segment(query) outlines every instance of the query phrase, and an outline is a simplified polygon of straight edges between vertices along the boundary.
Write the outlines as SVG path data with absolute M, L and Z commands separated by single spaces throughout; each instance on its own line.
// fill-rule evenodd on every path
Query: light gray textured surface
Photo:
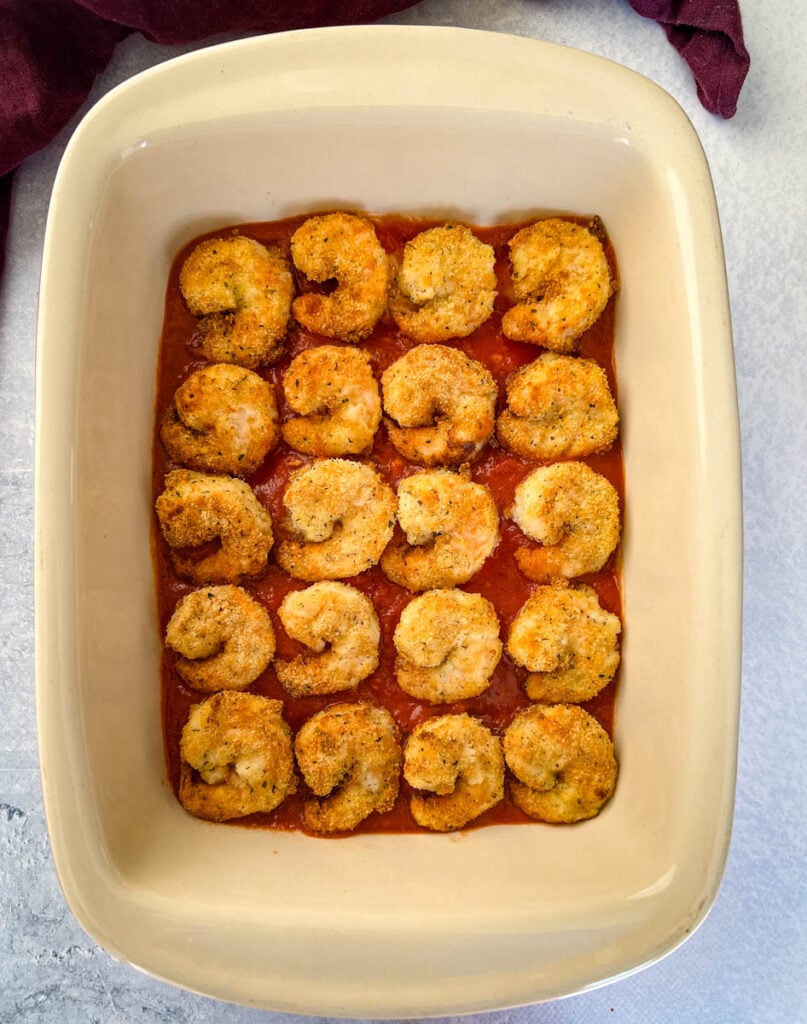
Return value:
M 794 1024 L 807 1018 L 804 975 L 807 908 L 803 723 L 807 643 L 806 528 L 807 404 L 805 267 L 807 151 L 804 110 L 807 22 L 801 5 L 743 0 L 743 16 L 752 65 L 736 118 L 724 123 L 700 108 L 689 72 L 657 26 L 636 16 L 623 0 L 428 0 L 388 22 L 460 25 L 521 34 L 582 48 L 619 61 L 660 83 L 680 102 L 696 126 L 711 164 L 722 219 L 733 314 L 744 462 L 745 594 L 743 698 L 735 828 L 724 882 L 711 915 L 684 947 L 645 972 L 603 989 L 554 1003 L 478 1017 L 487 1024 L 583 1024 L 602 1021 L 669 1024 L 693 1020 L 731 1024 Z M 33 502 L 34 343 L 37 289 L 47 202 L 69 128 L 46 150 L 29 159 L 16 177 L 6 272 L 0 291 L 0 841 L 0 1023 L 60 1024 L 142 1022 L 265 1024 L 287 1018 L 201 998 L 152 980 L 100 951 L 76 924 L 61 895 L 51 860 L 40 795 L 34 704 L 32 556 Z M 135 35 L 126 40 L 93 91 L 93 101 L 120 80 L 192 47 L 158 47 Z

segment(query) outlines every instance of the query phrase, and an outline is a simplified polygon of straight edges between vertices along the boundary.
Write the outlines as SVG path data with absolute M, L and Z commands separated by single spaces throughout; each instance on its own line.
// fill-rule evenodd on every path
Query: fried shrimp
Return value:
M 557 352 L 574 352 L 578 346 L 578 338 L 600 318 L 614 287 L 609 266 L 601 242 L 588 228 L 565 220 L 550 218 L 519 230 L 509 242 L 514 294 L 519 303 L 506 312 L 502 319 L 502 332 L 510 339 L 539 345 Z
M 316 583 L 304 590 L 290 593 L 284 599 L 278 610 L 278 615 L 288 635 L 306 645 L 312 653 L 302 654 L 291 661 L 277 660 L 275 666 L 278 678 L 286 691 L 294 697 L 328 694 L 354 688 L 377 668 L 379 659 L 380 626 L 373 605 L 369 598 L 353 587 L 342 583 L 325 581 Z
M 339 459 L 321 459 L 293 473 L 283 499 L 288 515 L 284 525 L 290 536 L 279 544 L 276 557 L 282 568 L 295 578 L 308 581 L 355 576 L 376 563 L 392 535 L 395 518 L 396 496 L 374 469 L 362 463 Z
M 180 272 L 180 289 L 189 310 L 195 317 L 200 317 L 201 347 L 207 359 L 216 363 L 232 363 L 252 369 L 265 362 L 274 362 L 281 355 L 290 317 L 294 286 L 288 261 L 279 250 L 265 247 L 250 237 L 236 235 L 231 237 L 208 239 L 198 244 L 185 261 Z
M 496 294 L 495 255 L 492 247 L 482 242 L 465 226 L 449 224 L 424 231 L 406 243 L 395 290 L 390 300 L 390 311 L 400 329 L 409 337 L 419 342 L 437 342 L 469 335 L 490 317 Z
M 167 626 L 166 644 L 178 653 L 176 669 L 181 678 L 194 689 L 208 692 L 245 689 L 261 675 L 274 657 L 276 639 L 268 612 L 242 588 L 230 585 L 199 589 L 184 597 L 178 604 Z
M 336 287 L 330 294 L 306 293 L 295 298 L 292 309 L 294 317 L 305 328 L 319 334 L 349 342 L 357 342 L 367 337 L 386 310 L 388 289 L 391 275 L 390 262 L 378 239 L 371 223 L 363 218 L 343 212 L 310 217 L 296 230 L 291 239 L 291 252 L 294 266 L 310 280 L 320 283 L 336 279 Z
M 384 813 L 393 807 L 398 794 L 402 755 L 398 731 L 390 714 L 386 709 L 366 703 L 340 703 L 328 707 L 312 716 L 298 732 L 295 743 L 297 762 L 304 779 L 315 796 L 304 803 L 304 820 L 310 830 L 321 833 L 352 830 L 373 812 Z
M 413 816 L 419 825 L 437 831 L 445 832 L 459 829 L 502 800 L 504 793 L 504 762 L 501 741 L 478 720 L 466 714 L 455 714 L 428 719 L 415 727 L 405 744 L 403 773 L 406 780 L 417 792 L 411 796 L 410 807 Z
M 381 557 L 381 568 L 391 581 L 412 591 L 418 591 L 455 586 L 467 582 L 480 568 L 499 543 L 498 510 L 488 488 L 449 470 L 433 470 L 418 473 L 404 479 L 398 487 L 398 519 L 406 537 L 393 540 Z
M 160 437 L 170 459 L 193 469 L 244 476 L 255 471 L 279 439 L 278 417 L 273 390 L 269 384 L 254 372 L 231 364 L 217 364 L 197 370 L 177 389 L 172 404 L 166 411 L 160 427 Z
M 297 788 L 290 729 L 282 716 L 283 702 L 252 694 L 225 691 L 214 694 L 192 708 L 180 739 L 181 764 L 179 798 L 184 808 L 195 816 L 214 821 L 221 821 L 274 810 Z
M 458 350 L 441 345 L 421 345 L 412 349 L 390 366 L 381 377 L 389 437 L 398 452 L 407 460 L 427 466 L 464 464 L 476 458 L 493 433 L 495 421 L 495 406 L 498 392 L 495 380 L 483 365 Z
M 238 582 L 241 578 L 257 575 L 265 566 L 273 542 L 272 523 L 269 514 L 246 483 L 226 476 L 214 476 L 187 470 L 176 470 L 166 474 L 164 490 L 156 500 L 156 510 L 163 535 L 171 549 L 170 555 L 176 571 L 182 576 L 198 584 Z M 216 550 L 196 557 L 189 550 L 216 541 L 221 543 Z
M 515 804 L 531 817 L 553 823 L 569 823 L 594 817 L 614 791 L 618 771 L 612 743 L 607 733 L 592 716 L 576 705 L 557 704 L 553 705 L 534 705 L 518 713 L 506 731 L 503 743 L 506 762 L 516 779 L 510 781 L 510 794 Z
M 606 451 L 613 443 L 618 435 L 619 415 L 604 371 L 595 361 L 547 352 L 512 374 L 506 383 L 507 407 L 498 418 L 497 433 L 502 446 L 515 454 L 528 459 L 549 459 L 578 457 Z
M 607 479 L 580 462 L 566 462 L 536 468 L 516 487 L 514 504 L 504 514 L 513 519 L 525 534 L 544 546 L 534 550 L 521 549 L 516 552 L 517 563 L 525 575 L 540 582 L 562 577 L 571 578 L 600 570 L 619 542 L 621 528 L 618 493 Z
M 529 670 L 524 689 L 531 700 L 575 703 L 589 700 L 608 684 L 615 674 L 620 658 L 616 640 L 622 628 L 619 618 L 601 607 L 595 590 L 584 586 L 574 588 L 561 586 L 537 586 L 513 621 L 506 646 L 507 654 L 517 663 Z
M 501 657 L 502 645 L 499 636 L 499 622 L 492 604 L 480 595 L 454 589 L 429 591 L 415 598 L 404 609 L 394 634 L 394 642 L 398 655 L 395 666 L 398 685 L 406 693 L 421 700 L 442 704 L 477 697 L 489 687 L 491 677 Z
M 284 393 L 290 408 L 297 415 L 283 424 L 282 431 L 284 441 L 297 451 L 315 456 L 333 456 L 362 453 L 370 449 L 381 419 L 381 403 L 378 386 L 371 368 L 369 354 L 359 349 L 325 345 L 303 351 L 293 359 L 283 378 Z

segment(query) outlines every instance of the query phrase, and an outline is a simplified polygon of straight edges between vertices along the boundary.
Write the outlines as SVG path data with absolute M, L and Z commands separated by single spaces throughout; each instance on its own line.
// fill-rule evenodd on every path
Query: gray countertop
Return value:
M 806 527 L 807 405 L 805 268 L 807 152 L 804 112 L 807 19 L 801 5 L 743 0 L 744 27 L 752 64 L 736 117 L 725 123 L 700 107 L 689 71 L 656 24 L 636 16 L 624 0 L 427 0 L 389 23 L 458 25 L 526 35 L 589 50 L 625 64 L 659 83 L 679 101 L 697 128 L 711 166 L 721 215 L 732 306 L 743 451 L 745 543 L 745 598 L 743 694 L 735 824 L 723 885 L 709 917 L 685 945 L 652 968 L 604 988 L 552 1003 L 478 1017 L 487 1021 L 581 1023 L 607 1020 L 635 1024 L 699 1021 L 768 1024 L 807 1020 L 804 974 L 806 939 L 804 728 L 807 645 Z M 34 367 L 37 290 L 47 206 L 56 168 L 76 119 L 47 149 L 28 159 L 15 178 L 6 272 L 0 290 L 0 928 L 0 1022 L 84 1022 L 266 1022 L 282 1016 L 216 1002 L 153 980 L 99 950 L 78 926 L 63 900 L 50 854 L 40 791 L 34 697 L 33 584 Z M 97 82 L 87 106 L 128 76 L 194 47 L 159 47 L 134 34 L 120 45 L 109 68 Z

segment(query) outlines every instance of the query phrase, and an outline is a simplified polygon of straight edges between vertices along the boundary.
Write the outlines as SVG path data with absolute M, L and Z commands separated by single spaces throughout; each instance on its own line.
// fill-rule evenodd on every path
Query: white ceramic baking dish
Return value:
M 214 996 L 275 1010 L 337 1016 L 411 1017 L 500 1008 L 565 995 L 639 969 L 671 950 L 698 925 L 715 897 L 728 846 L 733 799 L 738 710 L 741 570 L 739 448 L 730 323 L 719 226 L 707 164 L 693 129 L 674 100 L 645 79 L 603 59 L 527 39 L 452 29 L 364 27 L 292 33 L 225 44 L 163 64 L 117 88 L 94 107 L 74 134 L 55 183 L 45 247 L 38 340 L 36 544 L 37 695 L 44 791 L 55 861 L 69 905 L 90 935 L 113 954 L 168 981 Z M 626 624 L 615 738 L 622 769 L 616 794 L 598 819 L 573 827 L 497 826 L 459 835 L 364 835 L 340 841 L 211 825 L 185 815 L 167 785 L 160 723 L 159 654 L 150 553 L 150 452 L 157 353 L 168 267 L 182 243 L 216 226 L 339 207 L 453 216 L 481 224 L 516 220 L 543 211 L 598 213 L 614 242 L 621 272 L 617 351 L 627 485 L 624 573 Z

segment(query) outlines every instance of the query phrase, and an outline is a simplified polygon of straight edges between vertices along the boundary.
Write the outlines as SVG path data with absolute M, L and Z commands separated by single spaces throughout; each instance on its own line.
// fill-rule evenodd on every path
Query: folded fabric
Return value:
M 629 0 L 633 9 L 642 16 L 656 20 L 665 28 L 669 40 L 689 65 L 695 79 L 699 98 L 706 109 L 725 118 L 731 118 L 736 112 L 738 98 L 750 65 L 749 55 L 745 47 L 738 0 Z
M 0 5 L 0 65 L 3 69 L 3 88 L 0 92 L 0 275 L 2 270 L 11 189 L 9 174 L 27 157 L 49 143 L 84 102 L 97 75 L 105 68 L 119 40 L 133 30 L 160 44 L 174 44 L 201 40 L 225 33 L 268 32 L 318 26 L 365 23 L 412 6 L 414 0 L 167 0 L 159 4 L 151 0 L 4 0 Z M 636 11 L 663 24 L 670 40 L 692 68 L 700 98 L 706 108 L 727 118 L 733 115 L 749 62 L 743 39 L 738 0 L 628 0 Z

